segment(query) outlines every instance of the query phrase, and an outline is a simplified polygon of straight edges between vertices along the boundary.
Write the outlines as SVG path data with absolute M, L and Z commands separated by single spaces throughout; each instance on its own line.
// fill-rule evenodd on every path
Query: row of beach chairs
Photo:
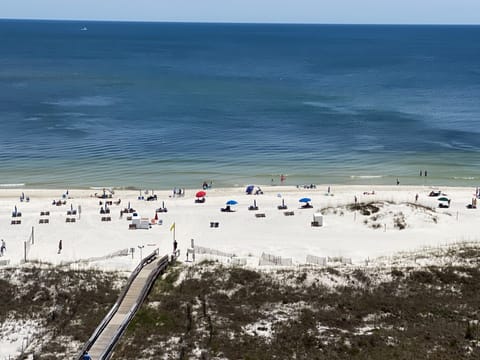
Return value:
M 76 222 L 76 218 L 71 218 L 67 217 L 66 220 L 66 222 L 71 223 Z
M 111 221 L 111 217 L 109 216 L 107 217 L 101 217 L 101 221 L 103 222 L 106 221 Z
M 21 224 L 21 220 L 11 220 L 11 225 L 17 225 Z
M 39 219 L 39 224 L 47 224 L 49 223 L 49 219 Z

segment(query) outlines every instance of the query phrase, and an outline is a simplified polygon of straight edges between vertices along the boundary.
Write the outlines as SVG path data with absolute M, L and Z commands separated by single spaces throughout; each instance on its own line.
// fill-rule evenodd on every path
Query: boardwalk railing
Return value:
M 178 251 L 170 257 L 167 255 L 163 256 L 158 262 L 155 269 L 150 273 L 140 294 L 119 328 L 99 359 L 105 360 L 110 358 L 113 349 L 137 311 L 143 303 L 158 276 L 167 268 L 170 262 L 175 260 L 179 255 Z M 157 249 L 142 260 L 132 273 L 128 280 L 126 285 L 115 304 L 97 327 L 76 358 L 76 359 L 80 360 L 84 351 L 87 351 L 91 348 L 102 333 L 118 310 L 121 304 L 128 292 L 133 282 L 144 267 L 157 259 L 160 251 Z
M 170 256 L 166 255 L 160 259 L 157 266 L 155 270 L 151 272 L 149 276 L 141 293 L 120 326 L 119 329 L 100 358 L 100 359 L 105 360 L 109 359 L 112 353 L 115 346 L 125 331 L 128 325 L 131 321 L 140 307 L 143 303 L 158 276 L 165 271 L 169 264 L 169 257 Z

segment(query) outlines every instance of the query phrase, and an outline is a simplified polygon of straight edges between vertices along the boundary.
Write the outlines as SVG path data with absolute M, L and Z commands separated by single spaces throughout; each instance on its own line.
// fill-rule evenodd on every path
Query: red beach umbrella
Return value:
M 155 212 L 155 216 L 154 219 L 157 220 L 158 220 L 158 214 L 159 213 Z
M 206 192 L 204 191 L 199 191 L 196 193 L 196 197 L 198 198 L 202 198 L 206 196 Z

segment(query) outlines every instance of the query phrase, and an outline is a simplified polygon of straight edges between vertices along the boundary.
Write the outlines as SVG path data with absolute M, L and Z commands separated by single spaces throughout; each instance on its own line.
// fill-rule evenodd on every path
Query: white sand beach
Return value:
M 164 254 L 172 253 L 173 233 L 171 226 L 175 222 L 175 235 L 181 254 L 180 259 L 185 260 L 186 251 L 194 238 L 196 245 L 234 254 L 239 258 L 245 258 L 248 264 L 256 266 L 262 253 L 293 259 L 293 264 L 305 264 L 307 255 L 322 257 L 348 257 L 356 264 L 378 256 L 391 255 L 399 251 L 416 250 L 425 246 L 435 246 L 464 241 L 476 241 L 480 239 L 479 210 L 467 208 L 475 194 L 475 188 L 444 187 L 440 189 L 451 201 L 450 208 L 438 208 L 438 197 L 428 197 L 433 188 L 426 186 L 330 186 L 331 194 L 327 194 L 328 185 L 319 185 L 314 189 L 292 186 L 280 186 L 262 187 L 263 195 L 247 195 L 244 188 L 208 189 L 205 203 L 195 203 L 195 195 L 199 189 L 187 189 L 184 196 L 174 198 L 171 191 L 155 191 L 158 201 L 139 200 L 139 191 L 116 190 L 111 201 L 121 200 L 120 205 L 109 205 L 110 214 L 101 215 L 99 202 L 104 201 L 93 196 L 98 190 L 69 190 L 65 205 L 52 205 L 53 200 L 61 200 L 66 190 L 0 189 L 1 237 L 6 243 L 6 253 L 0 260 L 9 260 L 11 265 L 20 264 L 25 256 L 25 245 L 34 227 L 34 242 L 27 251 L 27 259 L 50 262 L 54 264 L 91 259 L 80 263 L 86 266 L 99 266 L 106 269 L 130 270 L 139 262 L 141 245 L 143 257 L 157 248 Z M 169 212 L 157 214 L 161 224 L 153 224 L 150 229 L 130 230 L 126 214 L 120 219 L 120 210 L 126 208 L 129 202 L 142 218 L 154 219 L 156 209 L 162 207 L 162 201 Z M 354 203 L 355 195 L 360 203 L 375 202 L 380 209 L 376 214 L 362 215 L 360 211 L 346 210 L 345 205 Z M 120 250 L 135 248 L 134 255 L 95 260 Z M 313 214 L 326 207 L 323 218 L 323 226 L 312 227 Z M 229 199 L 238 201 L 230 213 L 219 211 Z M 310 197 L 312 208 L 302 209 L 299 198 Z M 294 215 L 286 216 L 283 211 L 276 208 L 283 202 Z M 80 208 L 81 214 L 67 217 L 67 210 Z M 255 212 L 247 209 L 255 200 L 259 209 Z M 407 225 L 402 231 L 394 225 L 395 221 Z M 22 216 L 12 218 L 15 205 Z M 29 202 L 19 200 L 23 191 Z M 112 221 L 100 221 L 103 216 L 110 216 Z M 59 240 L 62 240 L 62 251 L 58 253 Z M 11 224 L 13 219 L 21 220 L 21 224 Z M 256 217 L 255 213 L 263 213 L 266 217 Z M 40 219 L 49 219 L 48 223 L 39 223 Z M 75 218 L 75 222 L 67 222 L 66 218 Z M 211 227 L 211 222 L 218 223 L 218 227 Z M 422 207 L 433 207 L 434 212 Z M 419 199 L 414 206 L 416 193 Z M 49 215 L 39 215 L 48 211 Z

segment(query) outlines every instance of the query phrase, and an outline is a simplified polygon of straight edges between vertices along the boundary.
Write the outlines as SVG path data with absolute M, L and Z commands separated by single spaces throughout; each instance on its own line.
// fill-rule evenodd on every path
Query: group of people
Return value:
M 173 197 L 180 196 L 184 196 L 185 194 L 185 189 L 179 188 L 174 188 L 173 191 Z
M 204 181 L 202 185 L 202 189 L 205 190 L 212 188 L 212 181 L 209 182 L 211 183 L 207 183 L 207 181 Z

